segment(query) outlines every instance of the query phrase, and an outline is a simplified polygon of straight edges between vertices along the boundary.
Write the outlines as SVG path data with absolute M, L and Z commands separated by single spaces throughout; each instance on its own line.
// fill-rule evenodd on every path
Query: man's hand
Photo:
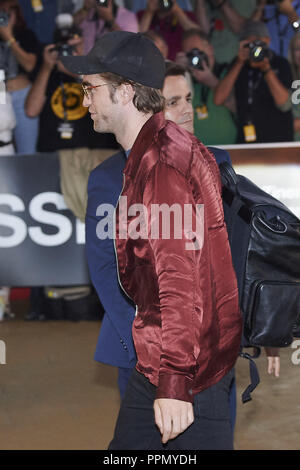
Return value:
M 159 4 L 158 0 L 148 0 L 146 10 L 152 13 L 153 14 L 157 11 L 159 10 Z
M 100 18 L 107 22 L 111 22 L 114 20 L 113 9 L 113 4 L 112 0 L 108 0 L 108 4 L 107 7 L 97 5 L 96 8 L 98 15 Z
M 240 41 L 238 56 L 238 59 L 239 61 L 244 63 L 245 62 L 249 59 L 250 55 L 250 50 L 248 46 L 247 45 L 249 44 L 249 40 L 242 40 L 244 41 Z
M 188 68 L 188 59 L 186 55 L 186 53 L 181 51 L 176 54 L 175 62 L 179 65 L 185 68 Z
M 0 36 L 4 41 L 8 41 L 13 38 L 13 29 L 15 25 L 16 21 L 16 14 L 14 10 L 11 10 L 9 19 L 8 24 L 7 26 L 1 26 L 0 29 Z
M 173 439 L 183 432 L 193 423 L 194 419 L 193 407 L 191 403 L 179 400 L 162 398 L 154 400 L 154 405 L 155 421 L 162 435 L 162 444 L 167 444 L 168 440 Z
M 254 68 L 261 70 L 263 72 L 265 72 L 271 68 L 270 62 L 268 58 L 266 58 L 262 61 L 258 62 L 250 61 L 250 65 L 253 69 Z
M 58 51 L 52 49 L 56 46 L 53 44 L 52 44 L 45 46 L 43 54 L 44 66 L 50 70 L 52 70 L 55 65 L 57 64 L 58 60 Z
M 73 47 L 74 48 L 72 54 L 74 56 L 83 55 L 83 41 L 82 37 L 77 37 L 75 36 L 67 41 L 68 45 Z M 65 68 L 63 64 L 59 59 L 58 57 L 57 63 L 57 67 L 60 72 L 70 75 L 76 78 L 79 77 L 75 74 L 73 74 Z
M 91 10 L 91 9 L 96 7 L 96 1 L 94 0 L 84 0 L 84 9 L 88 11 Z
M 279 348 L 271 348 L 265 347 L 265 352 L 267 356 L 268 362 L 268 374 L 270 374 L 270 375 L 274 372 L 275 377 L 279 377 L 280 371 L 280 365 Z
M 286 15 L 289 16 L 290 14 L 295 12 L 295 10 L 292 4 L 292 0 L 282 0 L 282 1 L 277 3 L 278 8 L 281 13 Z
M 217 78 L 209 67 L 204 60 L 202 63 L 203 70 L 198 70 L 194 68 L 189 68 L 190 71 L 195 80 L 196 80 L 201 83 L 210 88 L 216 88 L 219 82 Z

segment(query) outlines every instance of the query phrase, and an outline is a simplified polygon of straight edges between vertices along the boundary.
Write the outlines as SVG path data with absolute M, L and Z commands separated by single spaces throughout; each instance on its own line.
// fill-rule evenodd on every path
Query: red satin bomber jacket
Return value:
M 121 198 L 116 211 L 116 234 L 115 243 L 120 283 L 123 289 L 138 307 L 133 327 L 133 337 L 138 359 L 136 368 L 150 380 L 157 388 L 156 398 L 170 398 L 193 402 L 194 395 L 219 381 L 235 364 L 240 347 L 242 322 L 239 308 L 237 282 L 233 268 L 222 206 L 220 177 L 217 163 L 207 148 L 193 136 L 170 121 L 165 121 L 163 114 L 159 113 L 152 116 L 142 128 L 131 150 L 124 171 L 122 202 L 127 201 L 128 212 L 120 211 Z M 176 205 L 184 211 L 185 207 L 192 207 L 193 229 L 196 223 L 196 204 L 202 204 L 204 216 L 200 236 L 191 236 L 180 223 L 182 238 L 178 238 L 178 220 L 175 228 L 175 217 L 170 219 L 170 237 L 164 236 L 161 228 L 158 236 L 151 236 L 152 208 L 156 204 Z M 138 225 L 139 209 L 143 204 L 144 226 L 148 235 L 138 238 L 123 232 Z M 187 242 L 199 240 L 198 249 L 187 250 Z

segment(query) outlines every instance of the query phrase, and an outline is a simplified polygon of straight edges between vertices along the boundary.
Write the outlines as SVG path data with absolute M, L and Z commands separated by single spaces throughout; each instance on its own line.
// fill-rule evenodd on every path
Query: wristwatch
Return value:
M 6 44 L 10 47 L 13 43 L 17 42 L 15 41 L 17 40 L 13 37 L 11 37 L 7 42 L 6 40 Z

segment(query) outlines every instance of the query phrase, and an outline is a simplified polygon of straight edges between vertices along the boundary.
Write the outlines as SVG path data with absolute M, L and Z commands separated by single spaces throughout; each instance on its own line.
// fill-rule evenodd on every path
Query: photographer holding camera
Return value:
M 244 27 L 246 21 L 251 18 L 256 8 L 257 0 L 196 0 L 196 6 L 195 11 L 201 30 L 209 36 L 211 44 L 213 45 L 217 62 L 222 63 L 231 63 L 238 51 L 239 40 L 239 36 Z
M 253 19 L 257 20 L 261 20 L 265 22 L 268 28 L 271 40 L 270 46 L 272 50 L 283 57 L 287 57 L 288 53 L 289 44 L 296 31 L 300 31 L 300 0 L 258 0 L 258 4 Z
M 72 27 L 57 28 L 54 34 L 57 43 L 45 46 L 43 54 L 43 62 L 26 102 L 26 113 L 31 117 L 40 116 L 40 124 L 38 144 L 38 152 L 53 152 L 59 150 L 61 190 L 68 208 L 83 222 L 85 215 L 87 199 L 87 182 L 91 170 L 113 153 L 118 146 L 112 134 L 98 134 L 91 128 L 91 120 L 87 108 L 82 106 L 83 94 L 78 75 L 74 75 L 65 69 L 60 59 L 67 55 L 81 55 L 83 50 L 82 39 L 77 33 L 77 29 Z M 34 320 L 51 319 L 52 311 L 48 311 L 43 288 L 33 288 L 32 293 L 30 310 L 26 317 L 27 320 Z M 63 319 L 56 312 L 56 319 Z
M 235 144 L 237 136 L 237 131 L 232 112 L 234 111 L 232 99 L 230 96 L 222 106 L 216 106 L 214 103 L 214 91 L 218 84 L 220 79 L 225 75 L 228 69 L 227 64 L 218 64 L 215 59 L 214 50 L 207 37 L 204 33 L 196 29 L 192 29 L 184 33 L 182 44 L 182 52 L 178 53 L 176 57 L 176 62 L 189 70 L 193 80 L 193 100 L 194 118 L 195 136 L 206 145 L 218 145 Z
M 268 30 L 264 22 L 248 21 L 241 36 L 239 53 L 226 75 L 219 83 L 215 91 L 214 101 L 216 105 L 223 105 L 230 95 L 234 92 L 238 125 L 238 143 L 265 142 L 284 142 L 293 140 L 293 121 L 291 109 L 292 105 L 289 91 L 292 83 L 291 69 L 286 59 L 277 55 L 269 49 L 270 39 Z
M 176 54 L 180 51 L 183 32 L 193 28 L 197 28 L 200 29 L 195 15 L 193 12 L 183 11 L 176 2 L 176 0 L 148 0 L 146 10 L 139 11 L 137 14 L 141 32 L 146 33 L 149 29 L 154 30 L 160 33 L 168 45 L 169 53 L 168 59 L 175 60 Z
M 14 130 L 14 138 L 17 153 L 30 154 L 35 153 L 38 130 L 38 118 L 30 119 L 25 115 L 24 106 L 25 100 L 31 86 L 32 75 L 36 65 L 38 56 L 40 49 L 39 44 L 33 32 L 26 28 L 25 22 L 22 16 L 20 8 L 16 0 L 0 0 L 0 69 L 6 84 L 6 89 L 10 94 L 16 118 L 16 126 Z
M 40 116 L 40 124 L 38 144 L 38 152 L 50 152 L 62 149 L 71 149 L 84 147 L 93 148 L 116 148 L 115 141 L 110 134 L 100 135 L 91 130 L 90 119 L 86 108 L 82 106 L 83 96 L 81 86 L 78 80 L 78 76 L 73 75 L 63 67 L 60 57 L 67 55 L 81 55 L 83 51 L 82 40 L 79 36 L 77 28 L 70 27 L 57 28 L 54 35 L 56 42 L 45 47 L 43 55 L 43 61 L 38 75 L 31 89 L 26 101 L 26 114 L 31 117 Z
M 72 26 L 69 31 L 69 38 L 58 29 L 54 35 L 58 40 L 61 35 L 65 37 L 64 41 L 57 41 L 57 43 L 46 46 L 44 50 L 43 63 L 26 101 L 26 113 L 31 117 L 40 116 L 40 126 L 38 144 L 38 152 L 51 152 L 60 150 L 62 192 L 68 191 L 69 197 L 64 194 L 67 204 L 77 217 L 84 221 L 85 213 L 87 180 L 91 169 L 112 154 L 117 147 L 114 137 L 110 134 L 97 134 L 91 127 L 90 117 L 87 108 L 82 106 L 83 96 L 82 88 L 77 75 L 73 75 L 65 69 L 60 59 L 64 55 L 82 55 L 82 38 L 76 34 L 72 36 Z
M 83 35 L 84 47 L 84 54 L 87 54 L 92 48 L 99 37 L 108 32 L 117 30 L 121 30 L 133 32 L 138 32 L 139 28 L 136 14 L 121 6 L 118 6 L 114 0 L 84 0 L 83 8 L 74 15 L 74 23 L 80 26 Z

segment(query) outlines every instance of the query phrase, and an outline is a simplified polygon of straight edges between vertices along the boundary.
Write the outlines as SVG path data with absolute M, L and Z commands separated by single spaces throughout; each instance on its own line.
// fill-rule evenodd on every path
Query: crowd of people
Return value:
M 206 145 L 229 145 L 240 143 L 286 142 L 300 139 L 300 105 L 292 99 L 293 83 L 300 79 L 300 2 L 290 0 L 276 1 L 254 0 L 57 0 L 0 0 L 0 80 L 5 87 L 6 98 L 0 108 L 0 155 L 7 155 L 60 151 L 61 181 L 69 207 L 79 219 L 84 220 L 86 207 L 86 187 L 90 171 L 119 149 L 113 134 L 97 134 L 92 128 L 88 109 L 82 105 L 83 95 L 79 77 L 66 70 L 60 60 L 62 56 L 87 54 L 99 38 L 108 32 L 120 30 L 142 33 L 153 41 L 165 59 L 184 67 L 191 89 L 190 101 L 192 105 L 195 136 Z M 75 160 L 82 170 L 74 185 L 70 168 Z M 66 192 L 78 191 L 82 202 L 79 208 L 72 205 L 72 195 Z M 169 109 L 179 103 L 168 103 Z
M 90 129 L 87 110 L 82 107 L 82 94 L 78 80 L 64 69 L 59 58 L 61 54 L 86 54 L 91 50 L 98 38 L 109 31 L 120 30 L 141 32 L 154 41 L 164 57 L 185 67 L 190 74 L 196 136 L 206 145 L 221 145 L 250 142 L 271 142 L 299 140 L 299 105 L 292 102 L 292 82 L 300 78 L 299 25 L 300 3 L 295 1 L 269 2 L 261 0 L 194 0 L 193 5 L 189 1 L 161 0 L 107 0 L 107 4 L 93 0 L 66 0 L 30 2 L 22 0 L 0 0 L 0 14 L 8 17 L 0 20 L 0 39 L 2 80 L 6 86 L 8 108 L 7 119 L 1 121 L 1 154 L 28 154 L 81 147 L 105 149 L 117 149 L 113 136 L 96 136 Z
M 288 0 L 278 2 L 231 0 L 155 0 L 124 2 L 113 0 L 86 0 L 34 1 L 0 0 L 0 17 L 1 79 L 5 84 L 6 97 L 0 122 L 0 148 L 3 155 L 59 151 L 61 187 L 69 207 L 79 219 L 86 220 L 86 248 L 91 279 L 107 314 L 104 318 L 95 355 L 96 360 L 119 366 L 119 388 L 123 401 L 110 449 L 143 448 L 195 449 L 199 448 L 232 449 L 236 407 L 234 366 L 241 343 L 242 321 L 240 313 L 236 277 L 233 269 L 223 211 L 217 163 L 230 160 L 228 153 L 213 146 L 232 145 L 236 143 L 290 142 L 300 137 L 300 107 L 292 101 L 293 82 L 300 77 L 300 45 L 298 3 Z M 201 252 L 189 256 L 183 242 L 166 243 L 163 237 L 154 241 L 146 239 L 141 250 L 139 242 L 119 237 L 120 223 L 117 211 L 115 246 L 110 238 L 100 245 L 97 238 L 95 209 L 106 183 L 110 182 L 108 193 L 114 207 L 120 192 L 122 171 L 125 167 L 130 177 L 122 190 L 132 205 L 141 200 L 149 207 L 154 200 L 171 205 L 177 201 L 203 205 L 207 222 Z M 42 319 L 44 288 L 33 288 L 28 320 Z M 269 372 L 278 376 L 280 363 L 272 350 Z M 120 288 L 121 281 L 126 287 L 137 308 L 122 295 Z M 282 24 L 291 38 L 287 49 L 282 37 Z M 80 194 L 80 205 L 73 205 L 70 190 Z M 269 13 L 272 7 L 276 18 L 279 42 Z M 72 171 L 75 160 L 77 169 L 76 180 Z M 133 36 L 122 31 L 142 33 Z M 94 89 L 105 90 L 96 94 Z

